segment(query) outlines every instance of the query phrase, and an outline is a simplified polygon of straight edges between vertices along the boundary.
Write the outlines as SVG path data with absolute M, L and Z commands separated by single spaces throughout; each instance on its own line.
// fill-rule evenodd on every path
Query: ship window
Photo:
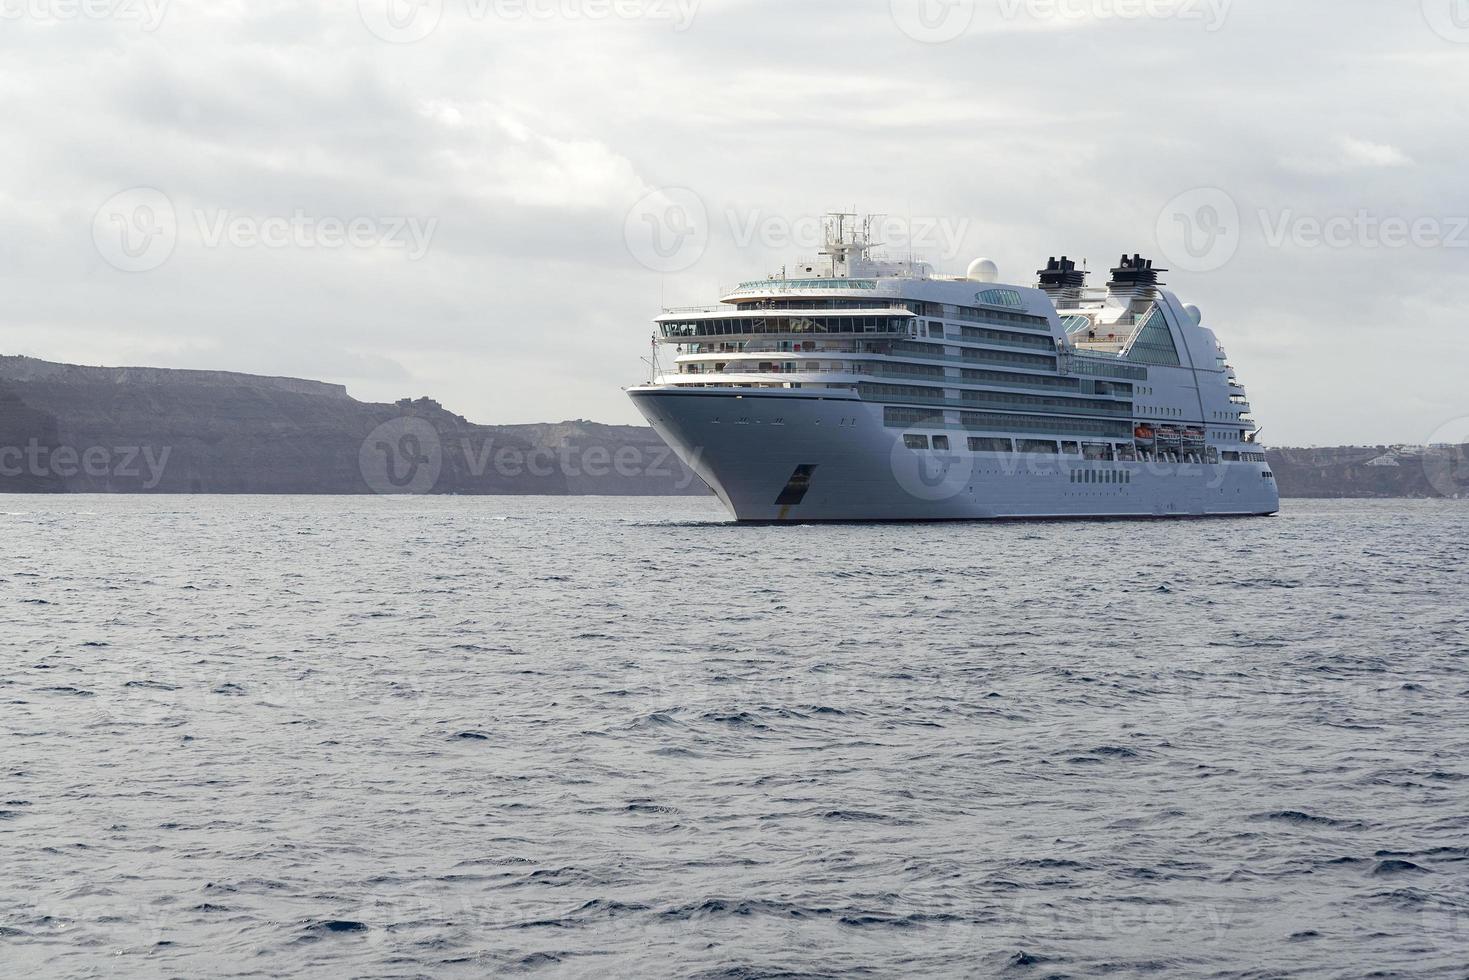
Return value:
M 932 440 L 933 449 L 948 451 L 950 448 L 949 438 L 945 435 L 935 435 Z
M 968 441 L 970 452 L 985 452 L 1012 453 L 1014 449 L 1011 439 L 1007 438 L 970 437 Z
M 1057 455 L 1057 442 L 1052 441 L 1030 440 L 1018 440 L 1017 445 L 1018 452 L 1028 453 Z
M 1081 451 L 1079 443 L 1063 441 L 1061 444 L 1061 453 L 1071 455 L 1079 455 Z
M 923 435 L 904 434 L 904 443 L 907 449 L 917 450 L 928 449 L 929 446 L 928 437 Z

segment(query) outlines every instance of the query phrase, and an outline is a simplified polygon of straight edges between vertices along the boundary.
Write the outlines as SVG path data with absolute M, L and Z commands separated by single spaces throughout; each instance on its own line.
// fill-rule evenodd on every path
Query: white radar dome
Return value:
M 969 266 L 965 277 L 972 281 L 987 283 L 996 283 L 999 278 L 999 269 L 995 262 L 986 258 L 980 258 L 973 261 Z
M 1201 309 L 1195 305 L 1189 304 L 1184 307 L 1185 311 L 1189 316 L 1194 324 L 1198 325 L 1202 323 L 1203 315 Z

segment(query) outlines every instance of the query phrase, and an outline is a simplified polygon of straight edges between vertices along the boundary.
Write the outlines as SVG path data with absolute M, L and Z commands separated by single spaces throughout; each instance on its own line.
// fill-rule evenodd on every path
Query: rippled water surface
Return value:
M 1363 976 L 1466 976 L 1469 953 L 1469 504 L 1289 501 L 1281 518 L 1244 521 L 750 528 L 727 525 L 714 500 L 3 497 L 0 650 L 0 972 L 13 976 L 394 976 L 517 973 L 576 976 Z

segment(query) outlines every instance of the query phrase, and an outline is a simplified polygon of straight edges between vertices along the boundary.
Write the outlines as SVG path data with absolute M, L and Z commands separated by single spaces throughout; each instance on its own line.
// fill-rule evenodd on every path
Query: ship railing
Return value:
M 683 345 L 699 343 L 709 344 L 728 343 L 776 343 L 772 340 L 737 341 L 729 339 L 738 337 L 767 338 L 777 337 L 794 338 L 791 342 L 816 341 L 823 338 L 846 339 L 861 338 L 875 340 L 908 339 L 914 335 L 906 328 L 900 330 L 824 331 L 799 331 L 789 330 L 773 332 L 765 329 L 743 333 L 711 334 L 695 334 L 679 333 L 662 335 L 657 338 L 661 343 Z
M 1056 376 L 1042 371 L 1016 370 L 1003 362 L 987 361 L 982 358 L 908 354 L 906 358 L 982 370 L 995 370 L 1038 379 L 1034 382 L 1007 381 L 1003 382 L 954 376 L 907 372 L 884 366 L 901 363 L 902 354 L 854 348 L 832 348 L 802 351 L 779 349 L 765 345 L 758 347 L 748 346 L 741 350 L 682 352 L 677 357 L 730 358 L 726 372 L 735 373 L 734 364 L 747 363 L 757 357 L 772 355 L 769 360 L 796 361 L 803 362 L 852 358 L 848 366 L 834 372 L 900 378 L 921 378 L 936 382 L 946 381 L 959 385 L 977 384 L 998 388 L 1010 388 L 1078 394 L 1079 390 L 1045 384 L 1043 379 Z M 1087 397 L 1108 398 L 1123 403 L 1131 403 L 1132 395 L 1125 392 L 1100 393 L 1092 392 Z M 823 368 L 818 369 L 796 368 L 802 373 L 831 373 L 833 369 Z M 680 361 L 687 364 L 700 364 L 704 361 Z M 713 371 L 687 373 L 719 373 Z
M 708 304 L 704 305 L 677 307 L 662 307 L 662 315 L 710 314 L 731 312 L 732 307 L 724 304 Z

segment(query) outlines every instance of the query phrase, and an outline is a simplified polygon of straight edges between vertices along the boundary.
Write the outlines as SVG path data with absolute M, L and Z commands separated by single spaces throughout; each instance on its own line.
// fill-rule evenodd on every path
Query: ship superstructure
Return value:
M 1278 511 L 1279 498 L 1242 385 L 1200 312 L 1161 287 L 1161 270 L 1140 255 L 1123 256 L 1103 287 L 1087 286 L 1088 273 L 1066 256 L 1049 259 L 1035 286 L 1001 285 L 993 262 L 976 259 L 964 277 L 941 277 L 923 262 L 886 260 L 874 252 L 866 222 L 847 214 L 830 216 L 823 253 L 771 277 L 731 286 L 716 306 L 665 311 L 657 320 L 657 343 L 673 349 L 672 369 L 628 391 L 645 418 L 741 521 L 784 521 L 1263 515 Z

